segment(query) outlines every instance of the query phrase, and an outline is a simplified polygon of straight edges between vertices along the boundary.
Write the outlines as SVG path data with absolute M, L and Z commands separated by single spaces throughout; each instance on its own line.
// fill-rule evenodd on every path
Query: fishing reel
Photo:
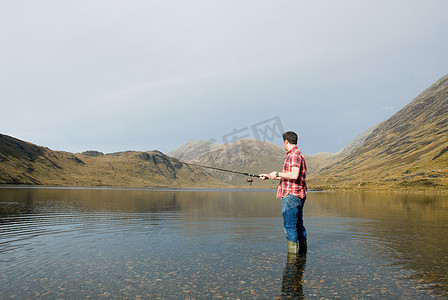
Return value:
M 251 186 L 254 181 L 252 178 L 247 178 L 249 179 L 246 179 L 246 182 L 250 183 Z

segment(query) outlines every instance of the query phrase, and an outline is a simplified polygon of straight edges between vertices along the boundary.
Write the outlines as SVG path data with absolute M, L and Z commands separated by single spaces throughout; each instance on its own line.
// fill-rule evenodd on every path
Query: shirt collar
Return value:
M 299 146 L 295 145 L 288 151 L 287 150 L 287 154 L 288 154 L 294 150 L 299 148 L 297 147 Z

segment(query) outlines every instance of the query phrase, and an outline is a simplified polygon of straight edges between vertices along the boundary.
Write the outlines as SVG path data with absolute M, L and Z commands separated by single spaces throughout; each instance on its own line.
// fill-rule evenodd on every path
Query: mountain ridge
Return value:
M 335 153 L 326 152 L 322 152 L 309 156 L 305 155 L 306 160 L 308 169 L 308 174 L 318 173 L 328 168 L 328 166 L 333 164 L 342 159 L 350 154 L 362 144 L 367 138 L 382 122 L 369 127 L 368 129 L 357 136 L 345 146 L 341 149 Z
M 325 170 L 311 176 L 311 180 L 324 188 L 355 185 L 376 187 L 381 185 L 385 186 L 427 188 L 441 188 L 447 186 L 448 166 L 448 75 L 445 75 L 421 93 L 408 104 L 387 120 L 383 122 L 370 133 L 361 145 L 344 158 L 327 166 Z
M 0 134 L 0 183 L 19 184 L 89 186 L 162 186 L 183 187 L 187 186 L 222 187 L 242 186 L 247 184 L 243 176 L 234 174 L 194 167 L 190 163 L 256 174 L 268 172 L 281 169 L 286 154 L 283 148 L 268 142 L 246 139 L 242 139 L 230 144 L 215 145 L 209 142 L 194 140 L 190 141 L 166 155 L 156 150 L 144 152 L 128 151 L 106 154 L 91 150 L 77 154 L 61 151 L 56 151 L 11 137 Z M 336 153 L 320 153 L 310 156 L 304 155 L 308 168 L 307 180 L 311 188 L 324 190 L 353 188 L 370 189 L 427 189 L 446 190 L 448 186 L 448 75 L 445 75 L 425 90 L 390 118 L 369 128 Z M 261 181 L 256 183 L 260 187 L 276 187 L 277 181 Z
M 255 174 L 265 173 L 274 170 L 281 170 L 285 157 L 285 152 L 283 148 L 277 145 L 268 142 L 249 139 L 241 139 L 229 144 L 210 145 L 204 141 L 195 141 L 196 147 L 192 147 L 193 143 L 188 142 L 168 154 L 179 159 L 183 157 L 189 158 L 185 162 L 225 169 L 240 172 Z M 247 185 L 244 176 L 215 170 L 209 170 L 209 173 L 220 180 L 226 183 L 238 186 Z M 275 188 L 279 182 L 263 181 L 255 179 L 254 185 L 261 187 L 268 187 Z M 196 146 L 209 146 L 207 151 L 203 151 L 203 148 Z
M 185 164 L 156 150 L 147 152 L 129 151 L 118 152 L 105 155 L 97 151 L 88 151 L 76 154 L 60 151 L 56 151 L 14 138 L 0 133 L 0 184 L 7 184 L 47 185 L 66 186 L 112 186 L 145 187 L 219 187 L 224 185 L 203 170 Z

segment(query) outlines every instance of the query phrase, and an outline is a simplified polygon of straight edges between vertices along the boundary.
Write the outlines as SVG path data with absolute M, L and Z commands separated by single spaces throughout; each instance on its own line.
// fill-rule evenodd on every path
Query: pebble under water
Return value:
M 272 190 L 132 190 L 106 189 L 19 188 L 0 188 L 0 299 L 199 299 L 383 299 L 448 299 L 448 224 L 448 200 L 447 196 L 416 194 L 331 193 L 311 192 L 305 204 L 304 216 L 309 238 L 307 255 L 287 255 L 281 215 L 281 202 Z

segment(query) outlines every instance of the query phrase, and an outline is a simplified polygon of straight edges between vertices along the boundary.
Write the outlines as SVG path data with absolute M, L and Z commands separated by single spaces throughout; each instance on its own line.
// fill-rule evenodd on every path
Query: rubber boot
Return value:
M 298 249 L 299 254 L 303 254 L 307 252 L 307 240 L 303 240 L 305 241 L 299 241 L 299 251 Z
M 296 242 L 292 242 L 287 240 L 287 252 L 290 253 L 297 254 L 298 246 Z

